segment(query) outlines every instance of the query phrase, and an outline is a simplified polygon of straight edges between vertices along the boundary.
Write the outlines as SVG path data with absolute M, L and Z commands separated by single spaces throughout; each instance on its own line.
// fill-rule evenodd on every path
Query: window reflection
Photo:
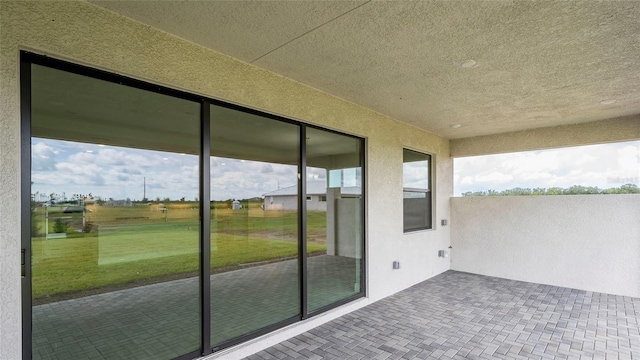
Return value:
M 306 126 L 221 106 L 210 106 L 210 135 L 210 179 L 210 218 L 200 219 L 200 117 L 202 104 L 34 64 L 32 68 L 31 149 L 31 189 L 32 351 L 34 359 L 146 359 L 169 359 L 199 352 L 203 320 L 211 324 L 211 344 L 217 349 L 251 336 L 297 321 L 302 315 L 301 259 L 307 257 L 307 312 L 312 313 L 362 292 L 363 211 L 362 140 L 318 129 L 307 129 L 307 141 L 301 144 L 301 131 Z M 210 318 L 202 318 L 200 300 L 208 296 L 200 291 L 200 259 L 210 257 Z M 200 254 L 201 225 L 210 226 L 211 254 Z M 307 178 L 302 178 L 300 153 L 306 145 Z M 306 193 L 301 194 L 301 182 L 306 180 Z M 299 222 L 306 224 L 306 233 L 302 235 Z
M 407 232 L 432 228 L 432 206 L 431 183 L 431 171 L 430 167 L 431 159 L 431 155 L 421 153 L 403 148 L 403 224 L 404 232 Z
M 299 215 L 298 200 L 299 126 L 240 112 L 222 107 L 212 106 L 211 111 L 211 259 L 211 312 L 212 344 L 220 344 L 240 336 L 292 318 L 297 319 L 300 313 L 300 299 L 298 265 L 298 219 Z
M 362 145 L 361 140 L 317 129 L 307 128 L 307 193 L 312 196 L 312 201 L 307 202 L 306 221 L 307 225 L 306 238 L 307 251 L 308 295 L 307 307 L 309 312 L 313 312 L 321 308 L 359 293 L 361 289 L 362 231 L 362 170 L 361 157 Z M 318 250 L 316 246 L 323 246 Z
M 171 359 L 198 349 L 200 345 L 199 293 L 198 277 L 199 261 L 199 168 L 197 143 L 199 138 L 199 104 L 32 64 L 31 209 L 33 359 L 148 359 Z

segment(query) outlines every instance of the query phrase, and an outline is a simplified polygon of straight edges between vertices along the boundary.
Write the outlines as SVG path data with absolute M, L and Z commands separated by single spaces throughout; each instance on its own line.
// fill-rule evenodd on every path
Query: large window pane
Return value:
M 405 232 L 432 228 L 432 211 L 431 178 L 431 156 L 429 155 L 406 149 L 403 149 L 403 227 Z
M 299 126 L 221 107 L 211 106 L 211 257 L 211 339 L 214 346 L 281 321 L 300 316 L 300 303 L 298 265 L 298 198 Z
M 404 191 L 403 196 L 404 230 L 415 229 L 422 229 L 431 228 L 431 199 L 428 192 L 408 191 Z
M 200 104 L 40 66 L 32 65 L 32 247 L 33 359 L 169 359 L 200 349 L 200 327 L 198 274 L 199 258 L 198 152 Z
M 306 132 L 307 138 L 307 196 L 306 233 L 308 284 L 308 311 L 313 312 L 323 307 L 361 292 L 362 232 L 362 166 L 361 162 L 362 140 L 309 127 Z
M 68 64 L 69 72 L 31 63 L 31 96 L 22 100 L 32 107 L 25 118 L 31 126 L 31 202 L 31 236 L 23 240 L 31 256 L 25 284 L 31 289 L 32 336 L 24 341 L 32 346 L 33 359 L 170 359 L 197 355 L 202 348 L 203 328 L 215 351 L 301 319 L 302 312 L 316 313 L 363 292 L 363 140 L 248 111 L 237 110 L 232 106 L 209 106 L 210 118 L 201 124 L 203 102 L 184 100 L 185 94 L 163 95 L 136 82 Z M 209 136 L 209 174 L 201 172 L 202 135 Z M 211 263 L 203 287 L 212 291 L 202 293 L 200 261 Z M 209 208 L 211 216 L 200 217 L 203 204 Z M 201 314 L 202 298 L 211 309 Z M 209 240 L 211 253 L 201 254 L 199 249 L 206 248 Z M 200 134 L 201 125 L 212 130 L 207 134 Z M 201 237 L 210 231 L 208 240 Z

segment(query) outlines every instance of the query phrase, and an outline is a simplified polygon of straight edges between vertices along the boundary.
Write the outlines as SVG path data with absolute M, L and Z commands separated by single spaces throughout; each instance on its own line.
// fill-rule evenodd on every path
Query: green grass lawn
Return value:
M 87 220 L 94 225 L 90 233 L 77 232 L 82 226 L 82 214 L 64 214 L 58 209 L 48 209 L 50 234 L 52 230 L 53 219 L 60 217 L 69 223 L 66 238 L 46 239 L 44 235 L 44 217 L 42 211 L 33 218 L 40 234 L 32 239 L 32 283 L 34 299 L 60 294 L 71 293 L 178 274 L 193 275 L 199 270 L 199 244 L 198 211 L 192 207 L 170 209 L 165 213 L 150 211 L 147 205 L 129 208 L 109 208 L 97 207 L 86 213 Z M 211 231 L 212 235 L 211 266 L 213 272 L 243 264 L 294 257 L 298 254 L 297 233 L 297 213 L 270 214 L 259 209 L 246 209 L 239 211 L 228 211 L 216 210 L 212 216 Z M 309 213 L 308 221 L 309 233 L 324 234 L 326 225 L 326 213 Z M 308 252 L 326 251 L 326 245 L 321 242 L 308 242 Z

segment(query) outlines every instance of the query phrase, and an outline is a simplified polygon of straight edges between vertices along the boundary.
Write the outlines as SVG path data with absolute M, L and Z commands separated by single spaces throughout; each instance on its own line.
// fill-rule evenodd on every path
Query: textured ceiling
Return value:
M 587 122 L 640 113 L 640 1 L 281 1 L 91 1 L 98 5 L 215 50 L 306 84 L 446 138 L 459 138 L 543 127 Z M 469 59 L 476 61 L 476 67 L 464 68 L 459 65 Z M 614 104 L 602 105 L 602 100 L 615 100 Z M 451 124 L 460 124 L 459 129 L 450 128 Z

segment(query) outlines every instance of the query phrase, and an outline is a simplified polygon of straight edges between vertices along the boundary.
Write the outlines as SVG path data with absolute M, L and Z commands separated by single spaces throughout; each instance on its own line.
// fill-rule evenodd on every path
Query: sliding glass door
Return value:
M 362 215 L 363 201 L 362 162 L 362 140 L 344 135 L 307 127 L 306 132 L 306 227 L 307 306 L 310 314 L 322 308 L 351 297 L 361 292 L 362 246 Z
M 199 285 L 197 279 L 199 264 L 199 120 L 200 107 L 198 103 L 37 65 L 32 65 L 31 140 L 31 234 L 32 334 L 34 359 L 141 359 L 158 358 L 169 359 L 200 349 Z
M 219 106 L 210 106 L 211 126 L 211 193 L 211 341 L 213 346 L 290 319 L 296 320 L 300 315 L 299 271 L 298 267 L 299 239 L 298 220 L 299 126 Z M 282 195 L 274 202 L 273 197 L 274 191 Z
M 24 359 L 194 359 L 307 318 L 364 295 L 364 178 L 364 140 L 280 117 L 29 53 L 22 53 L 21 77 L 23 171 L 22 175 Z

